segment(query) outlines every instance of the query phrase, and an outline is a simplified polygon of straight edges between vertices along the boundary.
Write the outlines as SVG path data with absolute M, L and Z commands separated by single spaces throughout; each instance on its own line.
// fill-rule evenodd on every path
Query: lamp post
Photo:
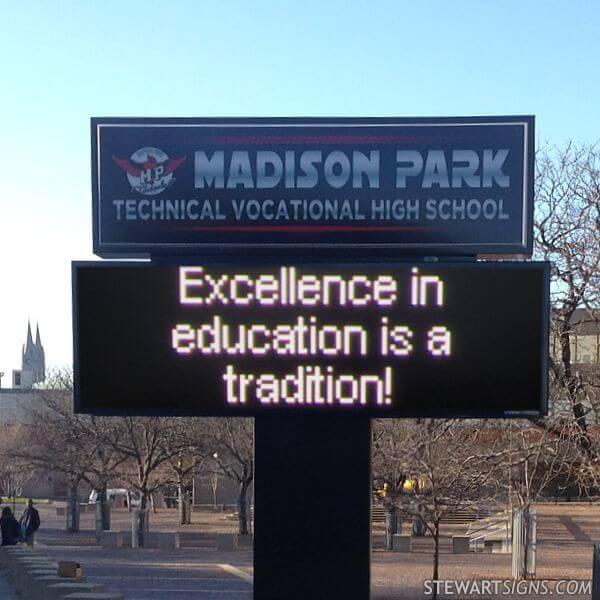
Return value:
M 211 483 L 213 494 L 213 512 L 217 512 L 217 498 L 218 476 L 216 465 L 213 462 L 213 475 Z M 213 455 L 213 459 L 216 461 L 218 458 L 218 454 L 216 451 Z

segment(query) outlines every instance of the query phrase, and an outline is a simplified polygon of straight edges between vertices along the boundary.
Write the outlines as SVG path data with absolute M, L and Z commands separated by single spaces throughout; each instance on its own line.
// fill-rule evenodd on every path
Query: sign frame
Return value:
M 91 118 L 93 245 L 93 252 L 102 258 L 132 258 L 161 256 L 235 256 L 241 253 L 263 258 L 274 251 L 283 251 L 292 259 L 303 255 L 332 259 L 343 254 L 359 259 L 367 252 L 380 257 L 404 255 L 421 256 L 475 256 L 481 254 L 510 254 L 531 255 L 533 246 L 534 146 L 535 118 L 530 116 L 471 117 L 423 117 L 415 118 L 351 117 L 345 118 L 335 117 L 195 118 Z M 103 237 L 101 212 L 103 207 L 100 156 L 100 147 L 103 128 L 176 127 L 180 128 L 237 127 L 261 128 L 286 127 L 292 128 L 339 127 L 422 127 L 427 126 L 470 127 L 475 125 L 495 126 L 518 125 L 523 126 L 523 202 L 521 218 L 521 240 L 506 242 L 488 241 L 461 243 L 412 243 L 394 242 L 360 243 L 359 236 L 350 243 L 331 242 L 287 243 L 268 241 L 268 229 L 260 242 L 183 242 L 111 241 Z

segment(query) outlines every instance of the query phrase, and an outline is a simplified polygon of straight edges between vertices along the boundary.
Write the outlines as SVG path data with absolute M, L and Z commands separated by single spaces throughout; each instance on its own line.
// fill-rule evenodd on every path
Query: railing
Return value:
M 510 546 L 510 526 L 508 513 L 506 513 L 501 516 L 491 519 L 483 526 L 479 527 L 476 529 L 471 529 L 471 524 L 467 529 L 466 535 L 470 537 L 470 544 L 473 548 L 475 552 L 479 551 L 480 542 L 483 541 L 485 545 L 485 540 L 492 536 L 503 534 L 504 536 L 503 544 L 505 549 L 508 550 Z
M 467 528 L 466 535 L 471 535 L 489 529 L 489 527 L 502 523 L 508 523 L 508 514 L 509 513 L 505 512 L 501 515 L 496 517 L 487 517 L 484 519 L 469 524 Z M 486 524 L 475 529 L 470 529 L 474 525 L 480 525 L 482 520 L 487 520 Z
M 470 539 L 470 544 L 474 551 L 479 553 L 479 543 L 483 540 L 485 545 L 485 540 L 491 536 L 496 534 L 503 533 L 504 537 L 503 543 L 506 550 L 510 547 L 509 530 L 508 523 L 502 524 L 502 526 Z
M 493 507 L 489 505 L 482 505 L 469 504 L 461 506 L 457 509 L 450 510 L 442 519 L 442 523 L 462 523 L 475 522 L 490 517 L 493 513 Z M 385 518 L 386 512 L 385 507 L 381 504 L 373 504 L 371 510 L 371 519 L 373 523 L 381 523 L 385 522 Z M 407 518 L 411 518 L 411 513 L 398 507 L 397 515 Z

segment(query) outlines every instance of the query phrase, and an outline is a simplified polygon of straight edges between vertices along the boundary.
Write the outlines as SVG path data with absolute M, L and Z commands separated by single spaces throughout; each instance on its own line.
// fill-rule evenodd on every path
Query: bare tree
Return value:
M 596 365 L 583 365 L 576 360 L 577 332 L 587 325 L 600 326 L 600 157 L 597 146 L 578 145 L 571 143 L 565 149 L 545 148 L 537 155 L 535 240 L 537 256 L 552 262 L 550 384 L 551 412 L 549 418 L 538 421 L 538 425 L 561 437 L 568 431 L 571 452 L 577 456 L 571 460 L 572 472 L 582 489 L 597 494 L 600 489 L 600 441 L 596 433 L 600 416 L 600 367 Z
M 22 495 L 24 486 L 32 476 L 31 466 L 29 461 L 23 459 L 16 456 L 22 448 L 24 442 L 29 434 L 28 427 L 21 423 L 5 424 L 0 427 L 0 493 L 9 498 L 15 498 Z
M 102 432 L 101 442 L 122 457 L 122 461 L 118 474 L 120 478 L 139 491 L 141 498 L 140 506 L 144 510 L 148 508 L 151 494 L 170 480 L 164 464 L 188 449 L 189 441 L 182 433 L 180 420 L 174 418 L 152 417 L 114 417 L 110 426 Z
M 403 462 L 391 457 L 399 457 L 404 449 L 403 433 L 410 427 L 406 421 L 386 420 L 377 420 L 373 429 L 372 452 L 373 489 L 374 501 L 382 501 L 385 511 L 385 523 L 386 527 L 385 542 L 385 547 L 388 551 L 393 549 L 393 537 L 399 530 L 399 524 L 401 517 L 400 510 L 405 492 L 404 487 L 408 477 L 405 470 L 406 466 Z
M 70 370 L 64 369 L 51 372 L 39 392 L 36 404 L 31 406 L 25 433 L 21 444 L 13 449 L 11 457 L 26 462 L 32 469 L 62 473 L 67 479 L 69 490 L 67 501 L 67 522 L 69 531 L 79 531 L 79 507 L 78 488 L 81 481 L 86 481 L 96 489 L 106 486 L 107 476 L 119 464 L 120 459 L 99 443 L 97 432 L 99 428 L 106 426 L 106 419 L 95 419 L 87 415 L 81 415 L 73 413 L 72 382 L 72 374 Z M 102 529 L 110 529 L 106 498 L 101 503 Z
M 565 425 L 571 429 L 571 440 L 580 453 L 582 482 L 600 488 L 598 469 L 600 448 L 590 429 L 598 420 L 600 402 L 598 368 L 588 368 L 576 363 L 573 351 L 577 330 L 586 322 L 600 323 L 600 155 L 597 147 L 572 144 L 563 149 L 545 148 L 537 154 L 535 244 L 536 256 L 551 261 L 552 269 L 551 308 L 552 312 L 551 331 L 553 346 L 550 358 L 550 379 L 552 419 L 540 421 L 540 425 L 559 433 Z
M 573 478 L 573 461 L 577 467 L 577 458 L 570 443 L 571 431 L 566 427 L 561 431 L 551 428 L 541 427 L 537 422 L 516 420 L 507 422 L 504 427 L 497 429 L 502 434 L 503 460 L 504 466 L 497 472 L 502 479 L 497 482 L 499 486 L 508 479 L 510 504 L 528 510 L 555 484 L 566 486 Z
M 427 419 L 419 421 L 375 421 L 376 436 L 395 437 L 391 444 L 379 438 L 378 447 L 385 450 L 385 456 L 374 458 L 375 477 L 388 480 L 391 474 L 399 482 L 403 477 L 412 484 L 410 493 L 397 493 L 395 501 L 401 505 L 403 511 L 420 520 L 432 536 L 434 544 L 433 580 L 439 579 L 439 551 L 440 523 L 445 516 L 473 500 L 490 500 L 496 495 L 496 489 L 493 474 L 499 467 L 502 453 L 494 439 L 487 436 L 484 428 L 460 421 Z M 433 599 L 438 591 L 434 588 Z
M 215 459 L 219 470 L 224 476 L 238 483 L 238 510 L 239 532 L 243 536 L 249 533 L 248 492 L 254 477 L 254 423 L 252 419 L 244 418 L 224 418 L 222 419 L 209 419 L 207 423 L 213 446 L 216 451 Z
M 168 459 L 167 464 L 174 477 L 173 483 L 177 486 L 178 500 L 178 515 L 180 524 L 191 524 L 191 496 L 194 479 L 203 472 L 204 463 L 211 453 L 207 443 L 207 433 L 204 419 L 183 418 L 178 420 L 180 425 L 176 428 L 177 434 L 174 440 L 179 450 L 177 454 Z
M 137 543 L 140 547 L 145 545 L 144 533 L 148 526 L 148 511 L 151 495 L 172 480 L 168 467 L 168 462 L 188 452 L 190 445 L 190 439 L 185 433 L 181 419 L 162 417 L 116 417 L 111 419 L 111 426 L 103 429 L 99 438 L 99 442 L 120 457 L 120 467 L 114 474 L 140 493 L 140 511 L 134 515 L 138 533 Z
M 508 480 L 508 499 L 511 508 L 516 507 L 521 512 L 524 544 L 518 569 L 521 577 L 527 577 L 534 574 L 529 567 L 529 557 L 535 544 L 534 513 L 536 502 L 554 486 L 560 485 L 564 486 L 570 484 L 578 465 L 578 453 L 573 451 L 572 432 L 568 425 L 556 426 L 548 426 L 551 416 L 544 425 L 530 421 L 509 421 L 501 424 L 496 431 L 502 435 L 503 464 L 496 474 L 499 489 Z

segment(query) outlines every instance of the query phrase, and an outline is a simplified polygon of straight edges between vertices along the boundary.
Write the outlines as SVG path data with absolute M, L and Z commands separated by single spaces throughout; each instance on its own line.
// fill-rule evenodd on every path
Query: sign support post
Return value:
M 255 455 L 256 467 L 255 484 L 254 599 L 259 600 L 327 600 L 340 597 L 346 600 L 368 600 L 370 591 L 370 554 L 371 420 L 364 415 L 275 414 L 258 416 L 255 420 Z

